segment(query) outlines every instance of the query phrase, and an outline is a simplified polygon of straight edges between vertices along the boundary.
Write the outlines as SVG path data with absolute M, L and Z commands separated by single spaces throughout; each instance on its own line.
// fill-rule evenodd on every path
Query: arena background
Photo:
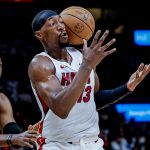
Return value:
M 116 1 L 100 0 L 102 1 L 94 0 L 50 0 L 39 0 L 35 1 L 29 0 L 0 0 L 0 55 L 3 61 L 3 72 L 0 87 L 1 91 L 7 94 L 11 100 L 14 111 L 14 116 L 21 127 L 25 130 L 29 124 L 35 124 L 40 118 L 41 114 L 31 90 L 29 79 L 27 73 L 28 65 L 33 56 L 38 52 L 43 51 L 41 46 L 34 37 L 31 30 L 31 21 L 36 12 L 42 9 L 52 9 L 60 12 L 66 7 L 75 5 L 84 7 L 91 11 L 96 21 L 96 27 L 95 31 L 99 29 L 103 31 L 109 29 L 111 33 L 110 38 L 115 36 L 117 39 L 116 46 L 118 51 L 102 61 L 97 68 L 97 72 L 99 76 L 101 85 L 101 89 L 107 89 L 114 88 L 126 82 L 141 62 L 146 63 L 150 63 L 150 40 L 149 36 L 150 24 L 150 14 L 146 3 L 137 2 L 136 4 L 132 5 L 127 1 Z M 104 109 L 99 112 L 100 118 L 101 137 L 105 140 L 105 149 L 112 150 L 111 143 L 119 139 L 126 139 L 128 143 L 129 150 L 142 150 L 143 146 L 146 150 L 150 150 L 150 132 L 149 128 L 150 116 L 150 107 L 145 109 L 145 106 L 149 106 L 150 102 L 150 75 L 148 75 L 142 83 L 137 88 L 133 93 L 117 103 L 118 104 L 144 104 L 137 114 L 140 117 L 146 115 L 146 121 L 137 121 L 133 119 L 129 120 L 126 120 L 126 112 L 118 113 L 116 104 Z M 134 41 L 135 39 L 134 34 L 136 30 L 141 30 L 148 31 L 148 33 L 144 32 L 142 39 L 147 37 L 148 43 L 146 46 L 142 45 L 137 45 Z M 129 148 L 130 144 L 134 144 L 133 148 Z M 123 131 L 123 133 L 119 131 L 120 127 Z

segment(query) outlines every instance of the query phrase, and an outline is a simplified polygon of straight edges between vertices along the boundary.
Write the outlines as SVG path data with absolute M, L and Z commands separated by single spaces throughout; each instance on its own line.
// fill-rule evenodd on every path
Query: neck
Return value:
M 52 48 L 54 49 L 50 48 L 45 48 L 45 52 L 55 59 L 61 61 L 69 62 L 68 55 L 68 53 L 66 47 L 64 48 Z

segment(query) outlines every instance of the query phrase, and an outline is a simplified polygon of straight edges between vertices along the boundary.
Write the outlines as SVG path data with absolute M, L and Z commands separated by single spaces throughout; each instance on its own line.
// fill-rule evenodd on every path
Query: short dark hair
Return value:
M 32 25 L 31 23 L 33 33 L 36 31 L 40 30 L 42 26 L 43 26 L 47 19 L 53 16 L 58 15 L 58 13 L 54 11 L 50 10 L 43 10 L 41 11 L 35 15 L 35 16 L 32 21 Z

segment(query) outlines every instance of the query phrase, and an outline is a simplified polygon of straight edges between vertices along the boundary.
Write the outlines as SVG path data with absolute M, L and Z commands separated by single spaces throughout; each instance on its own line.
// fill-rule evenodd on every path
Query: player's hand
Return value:
M 150 69 L 150 64 L 146 65 L 143 64 L 145 63 L 141 63 L 136 71 L 136 72 L 133 73 L 129 79 L 127 83 L 127 87 L 130 91 L 134 91 L 134 90 L 138 84 L 142 81 L 143 81 L 143 80 L 147 75 L 148 73 L 149 75 Z
M 29 125 L 28 128 L 29 131 L 34 130 L 34 131 L 38 131 L 40 124 L 41 121 L 38 122 L 33 125 Z
M 38 136 L 39 138 L 39 133 L 36 131 L 25 131 L 25 132 L 18 134 L 14 134 L 12 137 L 11 141 L 13 145 L 24 146 L 26 146 L 30 148 L 33 148 L 36 143 Z
M 109 33 L 109 32 L 107 29 L 104 33 L 99 39 L 99 37 L 101 33 L 101 32 L 102 31 L 98 30 L 94 37 L 92 42 L 89 48 L 87 45 L 87 41 L 86 40 L 82 40 L 84 41 L 82 52 L 83 50 L 83 60 L 94 68 L 97 65 L 107 56 L 111 54 L 115 51 L 116 51 L 116 48 L 113 48 L 109 50 L 109 47 L 117 40 L 114 38 L 110 40 L 110 41 L 105 44 L 104 43 L 104 42 L 106 39 Z

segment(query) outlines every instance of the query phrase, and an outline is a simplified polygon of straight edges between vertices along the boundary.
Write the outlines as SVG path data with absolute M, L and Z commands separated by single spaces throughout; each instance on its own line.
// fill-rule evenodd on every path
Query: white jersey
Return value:
M 96 111 L 96 107 L 94 99 L 94 86 L 95 82 L 94 77 L 94 71 L 91 71 L 90 77 L 85 86 L 84 91 L 71 110 L 67 118 L 66 119 L 62 119 L 53 113 L 51 109 L 47 107 L 45 108 L 46 105 L 42 99 L 36 92 L 32 85 L 32 81 L 31 84 L 32 88 L 39 106 L 42 112 L 42 116 L 43 122 L 41 130 L 42 136 L 46 138 L 46 143 L 49 142 L 55 141 L 60 142 L 76 142 L 80 140 L 82 138 L 87 138 L 95 136 L 98 136 L 99 132 L 99 121 L 98 112 Z M 46 53 L 44 52 L 41 53 L 37 55 L 40 55 L 47 56 L 53 63 L 56 69 L 56 74 L 55 74 L 59 80 L 63 88 L 70 84 L 78 70 L 82 61 L 82 53 L 77 50 L 71 48 L 67 48 L 68 53 L 72 56 L 72 61 L 71 65 L 66 62 L 59 61 L 53 58 Z

